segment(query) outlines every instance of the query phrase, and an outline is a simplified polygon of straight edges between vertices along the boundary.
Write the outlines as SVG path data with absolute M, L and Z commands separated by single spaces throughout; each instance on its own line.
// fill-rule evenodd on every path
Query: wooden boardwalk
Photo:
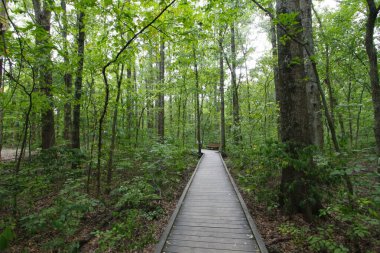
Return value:
M 197 252 L 198 253 L 222 253 L 259 252 L 266 253 L 267 250 L 242 198 L 219 153 L 214 151 L 203 150 L 204 154 L 199 163 L 193 175 L 183 193 L 165 231 L 162 236 L 156 248 L 156 253 L 166 252 L 177 253 Z

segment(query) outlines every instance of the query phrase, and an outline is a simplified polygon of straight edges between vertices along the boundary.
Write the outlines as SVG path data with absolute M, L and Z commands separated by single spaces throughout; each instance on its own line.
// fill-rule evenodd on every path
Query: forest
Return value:
M 378 61 L 380 42 L 380 0 L 85 0 L 0 0 L 0 252 L 153 252 L 156 245 L 204 149 L 214 147 L 219 149 L 255 221 L 269 252 L 373 253 L 380 252 L 380 86 Z

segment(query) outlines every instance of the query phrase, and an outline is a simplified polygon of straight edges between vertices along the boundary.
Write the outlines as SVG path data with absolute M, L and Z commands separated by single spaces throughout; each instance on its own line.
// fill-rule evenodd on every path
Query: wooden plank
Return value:
M 211 212 L 211 213 L 218 212 L 224 212 L 232 214 L 234 212 L 240 212 L 242 211 L 241 208 L 235 207 L 237 206 L 230 207 L 216 208 L 211 206 L 201 207 L 196 207 L 189 205 L 184 208 L 184 210 L 191 212 L 192 211 Z
M 163 247 L 160 244 L 162 252 L 178 252 L 182 253 L 191 252 L 224 253 L 229 252 L 233 253 L 244 252 L 259 252 L 260 245 L 256 241 L 252 228 L 242 204 L 242 200 L 222 159 L 217 153 L 209 151 L 204 151 L 204 155 L 198 165 L 196 171 L 193 175 L 191 185 L 188 184 L 188 187 L 175 218 L 174 222 L 170 225 L 170 229 Z
M 165 248 L 163 252 L 164 253 L 245 253 L 248 251 L 237 251 L 225 250 L 215 249 L 201 248 L 187 247 L 183 247 L 174 245 L 170 245 L 166 247 Z M 252 252 L 261 252 L 257 250 L 258 251 L 249 251 Z
M 226 208 L 235 208 L 239 207 L 238 204 L 238 202 L 229 202 L 231 203 L 226 202 L 222 203 L 208 202 L 202 202 L 204 203 L 196 202 L 184 202 L 182 206 L 185 207 L 196 207 L 203 208 L 208 207 L 216 209 L 225 207 Z
M 191 218 L 183 216 L 181 217 L 177 216 L 177 217 L 176 221 L 185 222 L 201 223 L 206 224 L 206 223 L 215 224 L 224 224 L 241 225 L 245 225 L 249 223 L 245 220 L 247 219 L 236 220 L 232 220 L 221 219 L 210 219 L 209 217 L 205 218 Z
M 204 248 L 209 249 L 217 249 L 224 250 L 239 251 L 252 252 L 252 249 L 255 249 L 256 245 L 251 244 L 237 243 L 228 243 L 212 242 L 196 241 L 176 240 L 171 240 L 167 239 L 167 245 L 172 245 L 186 247 Z
M 181 235 L 185 236 L 186 235 L 197 236 L 210 237 L 223 238 L 242 239 L 253 239 L 254 237 L 251 231 L 248 233 L 237 233 L 239 234 L 228 232 L 218 232 L 212 231 L 214 232 L 206 231 L 202 231 L 184 230 L 172 228 L 171 235 Z
M 187 230 L 196 231 L 215 232 L 229 233 L 244 234 L 251 233 L 251 230 L 246 228 L 221 228 L 215 227 L 217 228 L 211 227 L 193 226 L 172 225 L 174 226 L 172 227 L 178 230 Z
M 252 239 L 246 238 L 224 238 L 208 236 L 185 235 L 176 234 L 171 234 L 168 239 L 169 240 L 181 240 L 190 241 L 211 242 L 218 243 L 237 244 L 252 245 L 253 247 L 257 247 L 257 246 L 256 242 Z
M 219 221 L 246 221 L 246 217 L 242 215 L 243 216 L 233 216 L 223 217 L 212 215 L 184 215 L 180 214 L 176 217 L 179 219 L 185 218 L 192 219 L 206 219 L 210 221 L 214 221 L 212 220 Z
M 249 224 L 258 244 L 259 248 L 262 253 L 268 253 L 268 251 L 264 242 L 261 236 L 253 219 L 250 214 L 246 205 L 229 171 L 220 153 L 219 155 L 223 163 L 224 168 L 228 175 L 237 195 L 241 203 L 242 207 L 243 210 L 247 218 Z
M 167 227 L 161 236 L 161 237 L 156 247 L 155 252 L 156 253 L 161 253 L 165 245 L 165 243 L 171 230 L 175 220 L 180 210 L 182 203 L 185 198 L 187 192 L 196 174 L 197 170 L 198 170 L 203 159 L 204 155 L 202 155 L 192 175 L 183 192 L 177 204 L 176 208 L 170 218 Z
M 249 227 L 248 223 L 244 224 L 238 224 L 222 223 L 218 223 L 202 222 L 186 221 L 182 220 L 178 220 L 173 224 L 176 226 L 186 226 L 199 227 L 218 228 L 237 228 L 235 229 L 244 228 L 249 228 Z

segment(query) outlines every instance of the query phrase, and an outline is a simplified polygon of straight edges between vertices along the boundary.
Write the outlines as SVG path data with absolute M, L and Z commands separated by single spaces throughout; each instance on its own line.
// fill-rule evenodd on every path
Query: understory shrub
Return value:
M 29 235 L 32 235 L 38 233 L 47 233 L 55 235 L 43 246 L 50 250 L 66 248 L 65 249 L 73 247 L 73 245 L 66 245 L 66 240 L 76 232 L 80 225 L 82 218 L 88 213 L 93 211 L 101 202 L 91 198 L 86 194 L 82 193 L 80 190 L 83 186 L 79 180 L 68 180 L 50 207 L 44 208 L 38 212 L 26 216 L 20 219 L 22 226 Z

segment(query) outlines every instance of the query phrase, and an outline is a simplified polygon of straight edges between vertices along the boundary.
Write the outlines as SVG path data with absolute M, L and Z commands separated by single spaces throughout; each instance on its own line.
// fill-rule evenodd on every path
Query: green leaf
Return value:
M 7 227 L 6 227 L 2 233 L 0 235 L 0 250 L 5 250 L 9 245 L 10 241 L 14 239 L 15 237 L 15 235 L 11 228 Z

